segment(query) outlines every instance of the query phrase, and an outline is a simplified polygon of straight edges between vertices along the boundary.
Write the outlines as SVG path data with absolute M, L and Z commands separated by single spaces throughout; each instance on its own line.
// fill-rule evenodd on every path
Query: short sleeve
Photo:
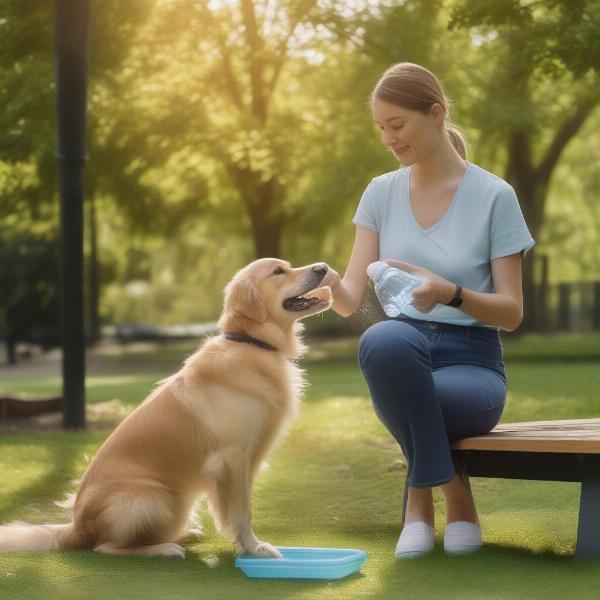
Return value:
M 373 194 L 373 179 L 365 188 L 352 221 L 354 224 L 362 226 L 375 231 L 379 231 L 376 209 Z
M 530 234 L 520 207 L 519 202 L 513 187 L 508 184 L 503 186 L 495 201 L 492 209 L 490 229 L 490 260 L 517 253 L 523 250 L 523 257 L 536 243 Z

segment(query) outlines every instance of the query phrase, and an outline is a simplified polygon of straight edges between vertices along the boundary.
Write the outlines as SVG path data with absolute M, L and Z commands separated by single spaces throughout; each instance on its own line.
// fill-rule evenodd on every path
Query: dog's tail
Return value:
M 16 552 L 21 551 L 26 552 L 56 550 L 74 548 L 79 546 L 74 530 L 73 523 L 44 525 L 34 525 L 18 521 L 0 525 L 0 552 Z

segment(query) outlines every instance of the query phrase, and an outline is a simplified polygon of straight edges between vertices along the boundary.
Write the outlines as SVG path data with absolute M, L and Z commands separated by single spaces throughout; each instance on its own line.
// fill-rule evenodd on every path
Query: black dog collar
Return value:
M 229 332 L 224 333 L 224 337 L 229 340 L 241 342 L 250 343 L 267 350 L 276 351 L 277 349 L 272 345 L 266 342 L 257 339 L 249 335 L 243 333 Z

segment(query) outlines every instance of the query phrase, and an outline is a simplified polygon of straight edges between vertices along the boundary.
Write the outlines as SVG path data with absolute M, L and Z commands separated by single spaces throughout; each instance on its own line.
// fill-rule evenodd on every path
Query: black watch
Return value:
M 463 300 L 461 296 L 462 290 L 462 286 L 456 284 L 456 290 L 454 296 L 450 302 L 446 303 L 446 305 L 456 307 L 458 307 L 462 304 Z

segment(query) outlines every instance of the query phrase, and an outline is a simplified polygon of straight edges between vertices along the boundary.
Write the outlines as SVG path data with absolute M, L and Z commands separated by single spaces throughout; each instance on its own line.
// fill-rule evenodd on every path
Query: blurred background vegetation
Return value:
M 104 0 L 93 5 L 90 74 L 88 88 L 88 158 L 85 187 L 86 329 L 90 345 L 98 339 L 103 326 L 133 322 L 158 326 L 216 321 L 220 312 L 224 285 L 239 268 L 259 256 L 278 256 L 298 265 L 325 260 L 343 276 L 354 239 L 353 212 L 370 178 L 401 166 L 383 145 L 367 104 L 368 95 L 385 68 L 399 61 L 417 62 L 435 72 L 452 102 L 453 120 L 464 132 L 470 145 L 468 159 L 508 180 L 516 190 L 530 230 L 537 244 L 525 259 L 526 330 L 559 325 L 565 284 L 580 292 L 585 310 L 572 309 L 576 327 L 599 328 L 600 286 L 600 0 L 421 0 L 391 1 L 279 0 Z M 0 1 L 0 331 L 8 346 L 31 338 L 52 347 L 58 336 L 58 259 L 59 207 L 57 182 L 52 3 Z M 330 312 L 306 323 L 310 330 L 335 333 L 360 330 L 378 311 L 367 293 L 368 308 L 345 320 Z M 536 320 L 543 298 L 551 298 L 557 319 Z

